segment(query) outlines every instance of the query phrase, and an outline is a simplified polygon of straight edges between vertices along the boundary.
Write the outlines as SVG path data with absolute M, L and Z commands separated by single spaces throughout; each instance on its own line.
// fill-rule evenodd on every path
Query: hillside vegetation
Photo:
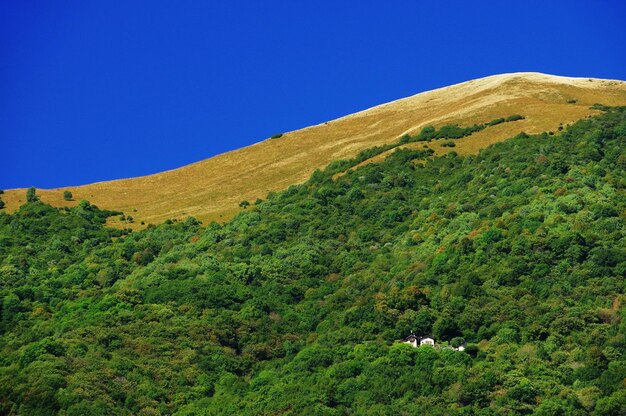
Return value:
M 453 152 L 437 157 L 425 149 L 394 149 L 384 160 L 335 174 L 337 169 L 316 170 L 307 182 L 253 203 L 229 222 L 202 227 L 197 220 L 171 221 L 134 233 L 104 227 L 105 217 L 119 213 L 105 212 L 85 201 L 70 209 L 53 208 L 31 197 L 15 214 L 0 213 L 0 413 L 20 415 L 260 415 L 264 414 L 321 415 L 424 414 L 437 415 L 626 415 L 626 279 L 626 107 L 578 122 L 558 134 L 518 135 L 467 157 Z M 466 343 L 465 352 L 412 347 L 399 341 L 412 332 L 434 336 L 439 343 Z
M 531 134 L 551 131 L 598 112 L 590 108 L 595 102 L 610 105 L 626 105 L 626 82 L 586 78 L 571 78 L 532 73 L 516 73 L 487 77 L 419 94 L 311 127 L 283 134 L 251 146 L 230 152 L 174 170 L 143 177 L 38 192 L 43 201 L 61 207 L 74 206 L 83 198 L 103 208 L 123 212 L 133 218 L 133 222 L 112 218 L 110 224 L 123 228 L 143 228 L 151 223 L 158 224 L 167 219 L 182 219 L 190 215 L 206 224 L 213 220 L 223 223 L 240 211 L 239 203 L 244 200 L 252 201 L 264 197 L 271 191 L 278 191 L 307 180 L 313 171 L 339 159 L 351 159 L 365 149 L 394 143 L 404 135 L 417 135 L 427 124 L 438 128 L 447 124 L 471 126 L 515 114 L 525 115 L 524 120 L 496 125 L 459 140 L 454 149 L 460 155 L 473 154 L 490 145 L 523 132 Z M 7 191 L 4 197 L 8 210 L 15 211 L 24 201 L 24 189 Z M 445 139 L 428 144 L 438 155 L 452 150 L 445 146 Z M 74 201 L 66 201 L 63 196 L 65 189 L 72 192 Z M 208 138 L 215 141 L 223 138 Z

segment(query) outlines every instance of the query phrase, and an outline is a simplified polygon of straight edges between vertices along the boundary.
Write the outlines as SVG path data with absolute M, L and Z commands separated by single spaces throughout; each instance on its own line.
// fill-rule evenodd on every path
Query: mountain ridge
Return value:
M 118 210 L 134 217 L 134 224 L 112 220 L 111 225 L 137 228 L 144 224 L 161 222 L 169 218 L 183 218 L 191 215 L 205 222 L 227 220 L 240 211 L 239 201 L 266 197 L 268 193 L 305 181 L 315 169 L 322 168 L 334 160 L 351 158 L 364 149 L 391 143 L 406 134 L 416 134 L 423 126 L 453 123 L 464 126 L 522 113 L 526 120 L 514 125 L 501 125 L 459 140 L 453 151 L 462 154 L 477 153 L 480 149 L 524 131 L 528 133 L 557 130 L 560 126 L 597 113 L 588 107 L 597 102 L 608 105 L 626 105 L 626 83 L 622 81 L 565 77 L 525 72 L 495 75 L 416 94 L 322 123 L 285 133 L 279 138 L 269 139 L 178 168 L 150 175 L 47 190 L 37 190 L 42 200 L 57 206 L 75 205 L 79 199 L 87 199 L 104 209 Z M 8 190 L 3 197 L 9 211 L 14 211 L 24 200 L 24 189 Z M 441 146 L 442 140 L 428 144 L 438 155 L 452 150 Z M 71 190 L 76 201 L 63 201 L 63 190 Z

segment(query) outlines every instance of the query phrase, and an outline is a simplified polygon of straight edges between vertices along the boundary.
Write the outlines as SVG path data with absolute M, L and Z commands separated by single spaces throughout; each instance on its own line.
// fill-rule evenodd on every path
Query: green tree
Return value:
M 65 201 L 71 201 L 73 198 L 72 192 L 68 190 L 65 190 L 63 194 L 63 197 Z
M 29 187 L 26 193 L 26 201 L 29 203 L 34 203 L 39 201 L 39 197 L 36 194 L 36 188 L 34 187 Z

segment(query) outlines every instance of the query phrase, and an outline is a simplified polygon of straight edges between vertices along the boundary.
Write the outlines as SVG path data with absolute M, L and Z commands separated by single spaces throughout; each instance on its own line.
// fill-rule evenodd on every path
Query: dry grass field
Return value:
M 526 116 L 524 120 L 496 125 L 457 141 L 454 149 L 441 147 L 441 140 L 428 143 L 438 154 L 452 150 L 460 154 L 477 153 L 480 149 L 524 131 L 530 133 L 557 131 L 558 127 L 596 113 L 589 107 L 595 103 L 610 105 L 626 105 L 626 82 L 585 78 L 567 78 L 534 73 L 516 73 L 487 77 L 415 95 L 321 124 L 286 133 L 281 138 L 268 140 L 173 170 L 147 176 L 91 184 L 83 186 L 37 191 L 42 200 L 57 206 L 70 206 L 85 198 L 101 208 L 119 210 L 135 218 L 134 228 L 166 220 L 193 216 L 204 222 L 227 220 L 241 210 L 238 205 L 241 200 L 253 201 L 275 191 L 306 180 L 316 168 L 322 168 L 333 160 L 351 158 L 363 149 L 393 142 L 406 133 L 417 133 L 426 125 L 440 126 L 451 122 L 465 126 L 515 114 Z M 25 200 L 25 189 L 7 190 L 2 197 L 9 211 L 17 209 Z M 63 191 L 68 189 L 73 193 L 75 201 L 63 201 Z M 130 226 L 113 220 L 112 225 Z

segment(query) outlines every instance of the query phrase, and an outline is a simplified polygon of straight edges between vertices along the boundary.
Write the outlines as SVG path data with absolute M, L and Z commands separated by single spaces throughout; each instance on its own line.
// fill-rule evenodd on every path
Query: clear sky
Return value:
M 263 140 L 273 134 L 305 127 L 416 93 L 472 79 L 505 72 L 535 71 L 558 75 L 626 79 L 626 2 L 621 0 L 557 1 L 307 1 L 115 1 L 69 1 L 0 0 L 0 189 L 33 186 L 48 188 L 157 173 Z

